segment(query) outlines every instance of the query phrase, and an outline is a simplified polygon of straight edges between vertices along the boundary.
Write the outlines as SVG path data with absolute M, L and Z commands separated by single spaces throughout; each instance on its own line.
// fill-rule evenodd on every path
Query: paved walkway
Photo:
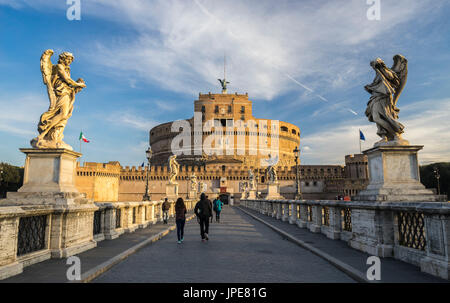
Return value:
M 297 225 L 282 221 L 275 218 L 264 215 L 250 209 L 242 207 L 243 210 L 282 231 L 286 233 L 295 239 L 307 244 L 323 253 L 328 255 L 347 266 L 359 272 L 361 276 L 366 276 L 366 272 L 369 266 L 365 264 L 370 255 L 352 248 L 344 241 L 328 239 L 325 235 L 318 233 L 313 233 L 305 228 L 299 228 Z M 449 281 L 441 279 L 426 273 L 421 272 L 419 267 L 391 258 L 381 258 L 381 282 L 390 283 L 448 283 Z
M 176 243 L 176 233 L 173 232 L 153 245 L 146 247 L 114 267 L 92 282 L 181 282 L 195 283 L 272 282 L 354 282 L 351 278 L 321 258 L 291 242 L 283 239 L 279 234 L 235 208 L 224 206 L 221 223 L 211 223 L 210 228 L 210 241 L 202 243 L 199 233 L 199 226 L 194 219 L 185 226 L 185 241 L 181 245 Z

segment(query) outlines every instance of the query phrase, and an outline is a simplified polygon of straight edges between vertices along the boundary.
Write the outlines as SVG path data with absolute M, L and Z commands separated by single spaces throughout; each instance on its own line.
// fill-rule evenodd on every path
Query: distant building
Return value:
M 220 195 L 224 201 L 231 199 L 240 200 L 243 182 L 248 181 L 248 170 L 253 169 L 257 182 L 257 190 L 263 194 L 267 187 L 265 178 L 266 160 L 269 154 L 278 160 L 276 167 L 281 193 L 286 198 L 293 198 L 295 194 L 295 177 L 296 173 L 294 149 L 300 145 L 300 128 L 284 121 L 254 118 L 252 114 L 252 103 L 246 94 L 210 94 L 199 94 L 199 99 L 194 102 L 195 116 L 181 123 L 183 129 L 174 127 L 176 131 L 172 132 L 173 121 L 156 126 L 150 130 L 150 143 L 153 153 L 149 175 L 149 190 L 153 200 L 165 197 L 165 186 L 168 181 L 168 158 L 174 153 L 172 146 L 175 142 L 176 150 L 183 150 L 184 154 L 178 155 L 177 160 L 180 164 L 180 171 L 177 180 L 179 184 L 179 195 L 187 197 L 190 176 L 195 172 L 198 181 L 206 184 L 206 193 L 211 197 Z M 87 163 L 77 168 L 76 184 L 80 191 L 96 201 L 140 201 L 145 191 L 146 175 L 146 167 L 121 167 L 118 162 L 103 163 Z M 338 196 L 352 196 L 368 185 L 367 157 L 361 154 L 345 156 L 345 165 L 300 165 L 301 188 L 304 199 L 334 199 Z M 212 154 L 202 149 L 206 144 L 210 144 Z M 196 128 L 195 124 L 200 125 L 200 129 Z

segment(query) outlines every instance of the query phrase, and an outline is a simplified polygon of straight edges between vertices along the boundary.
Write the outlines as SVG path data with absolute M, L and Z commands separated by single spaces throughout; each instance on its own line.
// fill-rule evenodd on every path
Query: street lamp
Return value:
M 147 170 L 146 182 L 146 186 L 145 193 L 143 197 L 143 201 L 150 201 L 151 198 L 149 192 L 149 177 L 150 163 L 152 155 L 152 151 L 150 147 L 146 150 L 146 157 L 148 161 Z
M 300 149 L 296 146 L 294 150 L 293 151 L 295 157 L 296 167 L 296 193 L 295 198 L 296 200 L 300 200 L 302 199 L 301 188 L 300 178 L 299 169 L 299 163 L 300 153 Z
M 440 195 L 440 176 L 438 167 L 436 167 L 438 166 L 434 167 L 434 175 L 437 181 L 438 189 L 438 195 Z

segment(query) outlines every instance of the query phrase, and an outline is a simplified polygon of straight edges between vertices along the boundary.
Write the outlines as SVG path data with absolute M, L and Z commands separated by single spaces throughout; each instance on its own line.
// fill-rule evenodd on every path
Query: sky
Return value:
M 66 50 L 75 55 L 71 70 L 73 79 L 83 78 L 88 86 L 77 95 L 73 114 L 65 128 L 64 141 L 78 151 L 80 130 L 91 141 L 82 145 L 82 161 L 95 162 L 119 161 L 124 166 L 137 166 L 144 162 L 150 128 L 161 123 L 193 117 L 193 101 L 198 98 L 198 93 L 220 92 L 221 88 L 217 79 L 223 77 L 223 59 L 226 54 L 228 92 L 248 93 L 255 117 L 280 120 L 298 125 L 301 131 L 302 164 L 343 164 L 345 155 L 359 153 L 359 128 L 365 134 L 362 149 L 370 148 L 378 139 L 375 124 L 368 121 L 364 113 L 370 96 L 363 88 L 375 78 L 369 62 L 379 56 L 391 67 L 393 55 L 400 53 L 408 59 L 408 80 L 397 105 L 400 109 L 399 120 L 405 127 L 404 138 L 414 145 L 424 145 L 418 160 L 423 164 L 450 160 L 450 2 L 442 0 L 380 0 L 379 20 L 369 20 L 366 13 L 372 6 L 366 0 L 320 1 L 163 0 L 159 1 L 129 0 L 80 0 L 80 20 L 68 20 L 67 11 L 73 5 L 59 0 L 0 0 L 0 161 L 22 166 L 25 158 L 18 148 L 29 147 L 30 140 L 37 136 L 37 125 L 40 115 L 47 110 L 49 103 L 40 70 L 40 56 L 47 49 L 54 49 L 53 62 L 57 62 L 57 55 Z

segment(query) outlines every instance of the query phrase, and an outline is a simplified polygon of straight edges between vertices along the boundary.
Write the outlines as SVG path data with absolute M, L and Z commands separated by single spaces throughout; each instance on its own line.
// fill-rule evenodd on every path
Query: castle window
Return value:
M 240 119 L 243 121 L 245 120 L 245 117 L 242 115 Z
M 292 134 L 296 135 L 294 134 L 296 134 L 296 130 L 294 129 L 292 129 Z
M 230 104 L 228 107 L 228 113 L 231 113 L 232 112 L 232 108 Z
M 288 132 L 288 128 L 286 126 L 282 126 L 281 129 L 281 131 Z
M 241 106 L 240 114 L 241 113 L 245 113 L 245 106 Z
M 219 113 L 219 105 L 218 107 L 216 104 L 214 113 Z
M 205 111 L 205 106 L 202 106 L 201 108 L 201 112 L 204 113 L 205 113 L 206 109 Z

